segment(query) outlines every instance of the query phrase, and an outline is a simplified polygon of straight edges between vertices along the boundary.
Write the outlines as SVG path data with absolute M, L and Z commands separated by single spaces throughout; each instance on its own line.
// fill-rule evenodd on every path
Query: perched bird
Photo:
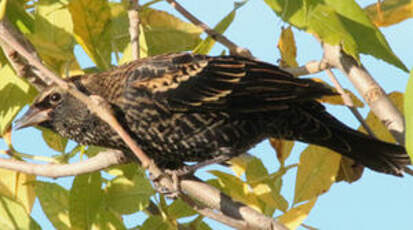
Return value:
M 142 149 L 163 169 L 178 169 L 184 166 L 186 162 L 204 162 L 221 156 L 232 157 L 243 153 L 264 139 L 270 137 L 296 140 L 329 148 L 375 171 L 401 176 L 404 167 L 411 162 L 403 146 L 380 141 L 350 128 L 330 115 L 316 99 L 328 95 L 334 95 L 333 91 L 321 84 L 309 79 L 299 79 L 273 65 L 263 62 L 240 57 L 228 56 L 213 57 L 188 53 L 178 53 L 152 57 L 135 61 L 106 72 L 73 77 L 67 80 L 74 83 L 80 91 L 88 95 L 99 95 L 109 102 L 118 120 Z M 18 122 L 17 127 L 36 125 L 52 129 L 61 135 L 85 145 L 95 145 L 123 150 L 133 156 L 122 140 L 109 126 L 94 115 L 79 101 L 56 86 L 52 85 L 39 94 L 27 113 Z

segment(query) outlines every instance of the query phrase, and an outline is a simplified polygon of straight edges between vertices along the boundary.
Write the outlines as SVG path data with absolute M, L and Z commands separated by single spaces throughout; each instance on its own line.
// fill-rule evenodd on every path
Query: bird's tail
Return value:
M 397 176 L 402 176 L 403 168 L 411 163 L 410 159 L 404 147 L 399 145 L 381 141 L 351 128 L 342 123 L 326 112 L 323 106 L 315 101 L 311 102 L 303 102 L 298 106 L 292 107 L 291 113 L 283 113 L 283 116 L 289 116 L 283 120 L 289 120 L 287 127 L 288 134 L 280 135 L 287 139 L 299 140 L 308 143 L 326 147 L 352 159 L 361 164 L 373 170 L 383 173 L 391 174 Z M 278 128 L 278 134 L 280 129 Z
M 334 126 L 335 127 L 330 127 L 332 135 L 331 140 L 325 140 L 319 139 L 312 144 L 324 146 L 344 155 L 369 168 L 378 172 L 390 174 L 398 176 L 402 176 L 403 168 L 410 163 L 410 159 L 406 152 L 405 148 L 402 146 L 381 141 L 375 138 L 371 137 L 352 129 Z

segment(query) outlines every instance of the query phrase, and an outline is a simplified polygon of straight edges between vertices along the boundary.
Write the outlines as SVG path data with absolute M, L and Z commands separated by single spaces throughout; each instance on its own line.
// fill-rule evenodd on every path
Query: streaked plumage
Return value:
M 107 72 L 74 77 L 70 79 L 83 93 L 100 95 L 111 104 L 120 122 L 147 154 L 157 162 L 160 167 L 175 169 L 181 167 L 187 161 L 204 161 L 223 154 L 238 155 L 245 152 L 253 146 L 268 137 L 275 137 L 306 142 L 323 146 L 349 157 L 374 170 L 395 175 L 401 175 L 402 168 L 411 162 L 403 147 L 377 140 L 349 128 L 326 112 L 324 107 L 314 99 L 327 95 L 334 95 L 332 91 L 323 85 L 308 79 L 298 79 L 270 64 L 244 58 L 228 56 L 214 57 L 185 53 L 152 57 L 127 64 Z M 30 110 L 42 111 L 43 120 L 37 118 L 36 122 L 27 122 L 28 118 L 23 118 L 23 126 L 38 124 L 52 129 L 64 136 L 86 145 L 90 144 L 119 149 L 129 152 L 127 148 L 118 136 L 104 123 L 90 113 L 85 106 L 74 98 L 54 86 L 50 86 L 37 97 Z

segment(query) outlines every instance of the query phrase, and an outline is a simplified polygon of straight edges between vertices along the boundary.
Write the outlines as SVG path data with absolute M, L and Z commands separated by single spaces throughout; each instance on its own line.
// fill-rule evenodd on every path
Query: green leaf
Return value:
M 197 214 L 188 204 L 184 202 L 180 199 L 176 199 L 172 204 L 167 207 L 167 213 L 169 218 L 175 219 L 179 219 L 179 218 L 192 216 L 196 214 Z
M 176 227 L 174 227 L 169 223 L 164 220 L 161 216 L 152 216 L 148 218 L 147 218 L 143 224 L 139 229 L 142 230 L 169 230 L 176 229 Z
M 36 93 L 35 89 L 29 85 L 26 81 L 18 77 L 8 64 L 4 66 L 4 67 L 0 69 L 0 135 L 3 135 L 6 130 L 9 126 L 16 115 L 20 110 L 23 106 L 32 101 Z
M 147 8 L 140 12 L 140 17 L 148 48 L 148 55 L 151 56 L 158 54 L 184 51 L 191 50 L 200 42 L 200 35 L 203 31 L 202 29 L 190 23 L 185 22 L 166 12 Z
M 214 28 L 214 30 L 218 33 L 222 34 L 226 31 L 229 26 L 233 21 L 236 15 L 236 11 L 246 3 L 248 1 L 244 1 L 240 2 L 235 2 L 234 5 L 234 9 L 217 24 Z M 208 36 L 205 40 L 201 41 L 195 48 L 193 51 L 195 53 L 204 54 L 208 54 L 213 47 L 216 41 L 210 36 Z
M 131 181 L 125 177 L 118 177 L 109 182 L 106 188 L 106 194 L 105 198 L 106 204 L 110 208 L 120 214 L 131 214 L 142 210 L 148 206 L 150 196 L 154 194 L 154 190 L 149 182 L 145 177 L 144 171 L 141 168 Z
M 127 229 L 124 224 L 121 216 L 114 213 L 110 210 L 102 208 L 98 213 L 96 217 L 95 223 L 93 225 L 92 230 L 125 230 Z
M 71 0 L 68 6 L 72 16 L 74 31 L 74 35 L 76 39 L 88 55 L 95 63 L 100 68 L 105 69 L 109 69 L 111 64 L 111 53 L 112 49 L 111 44 L 111 37 L 103 36 L 104 29 L 109 25 L 111 18 L 111 11 L 107 0 Z
M 101 189 L 102 181 L 101 176 L 99 171 L 94 173 L 76 176 L 70 191 L 69 200 L 69 216 L 72 229 L 90 229 L 93 222 L 94 222 L 100 206 L 101 206 L 103 198 L 103 193 Z
M 341 157 L 340 155 L 328 149 L 310 144 L 301 154 L 296 179 L 294 199 L 294 204 L 307 200 L 313 199 L 323 193 L 327 192 L 330 187 L 335 181 L 336 176 L 339 169 Z
M 71 229 L 70 227 L 69 212 L 69 191 L 68 191 L 59 185 L 55 183 L 37 181 L 34 183 L 35 187 L 36 194 L 39 199 L 42 209 L 50 221 L 56 229 L 63 230 L 67 230 Z
M 32 14 L 28 13 L 25 7 L 24 1 L 13 0 L 7 2 L 6 16 L 22 33 L 27 34 L 33 33 L 34 29 L 34 19 Z
M 22 230 L 40 230 L 40 227 L 36 221 L 31 218 L 24 207 L 19 203 L 5 196 L 0 196 L 0 229 L 9 230 L 15 229 Z
M 375 57 L 383 60 L 405 71 L 408 71 L 405 66 L 393 52 L 383 35 L 371 22 L 366 14 L 354 0 L 343 0 L 339 1 L 333 0 L 316 0 L 312 1 L 304 0 L 291 1 L 287 0 L 264 0 L 283 20 L 288 22 L 300 29 L 315 35 L 323 41 L 333 45 L 340 45 L 346 53 L 359 60 L 359 53 L 369 54 Z
M 9 197 L 11 199 L 18 201 L 25 209 L 27 213 L 30 213 L 32 209 L 36 196 L 34 188 L 30 183 L 36 180 L 36 176 L 4 169 L 0 169 L 0 195 Z
M 71 75 L 82 73 L 79 65 L 73 53 L 73 49 L 75 44 L 75 39 L 73 33 L 73 27 L 72 18 L 66 3 L 60 1 L 48 0 L 41 0 L 35 3 L 34 24 L 34 33 L 28 35 L 29 40 L 33 43 L 41 57 L 50 67 L 64 76 L 68 70 L 72 71 Z
M 406 99 L 404 101 L 404 113 L 406 121 L 406 134 L 405 138 L 406 148 L 409 155 L 412 160 L 413 158 L 413 68 L 410 73 L 410 77 L 407 86 L 405 95 L 404 95 Z
M 48 129 L 44 128 L 40 128 L 42 132 L 42 136 L 47 145 L 51 148 L 59 152 L 64 152 L 65 149 L 68 142 L 68 138 L 64 138 L 58 134 Z

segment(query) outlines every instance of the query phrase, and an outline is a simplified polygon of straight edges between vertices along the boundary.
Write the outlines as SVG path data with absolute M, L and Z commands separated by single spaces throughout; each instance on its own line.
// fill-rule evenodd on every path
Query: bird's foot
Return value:
M 181 192 L 179 184 L 181 179 L 187 175 L 190 175 L 182 170 L 184 169 L 180 169 L 172 170 L 166 169 L 163 174 L 157 177 L 153 176 L 150 172 L 149 174 L 149 178 L 152 182 L 155 190 L 160 194 L 170 199 L 177 199 L 179 195 Z M 166 177 L 168 177 L 172 182 L 172 186 L 170 187 L 164 186 L 161 182 L 161 180 Z
M 155 178 L 152 174 L 149 174 L 149 178 L 153 183 L 155 190 L 166 197 L 171 199 L 175 199 L 179 196 L 180 190 L 180 185 L 179 187 L 180 182 L 183 178 L 190 177 L 194 174 L 196 170 L 209 165 L 217 163 L 221 163 L 227 161 L 231 158 L 229 154 L 223 154 L 214 158 L 192 165 L 185 165 L 179 168 L 171 170 L 172 169 L 166 169 L 164 172 L 165 175 L 161 175 Z M 168 176 L 172 181 L 172 189 L 168 189 L 167 187 L 161 185 L 160 181 L 164 176 Z

